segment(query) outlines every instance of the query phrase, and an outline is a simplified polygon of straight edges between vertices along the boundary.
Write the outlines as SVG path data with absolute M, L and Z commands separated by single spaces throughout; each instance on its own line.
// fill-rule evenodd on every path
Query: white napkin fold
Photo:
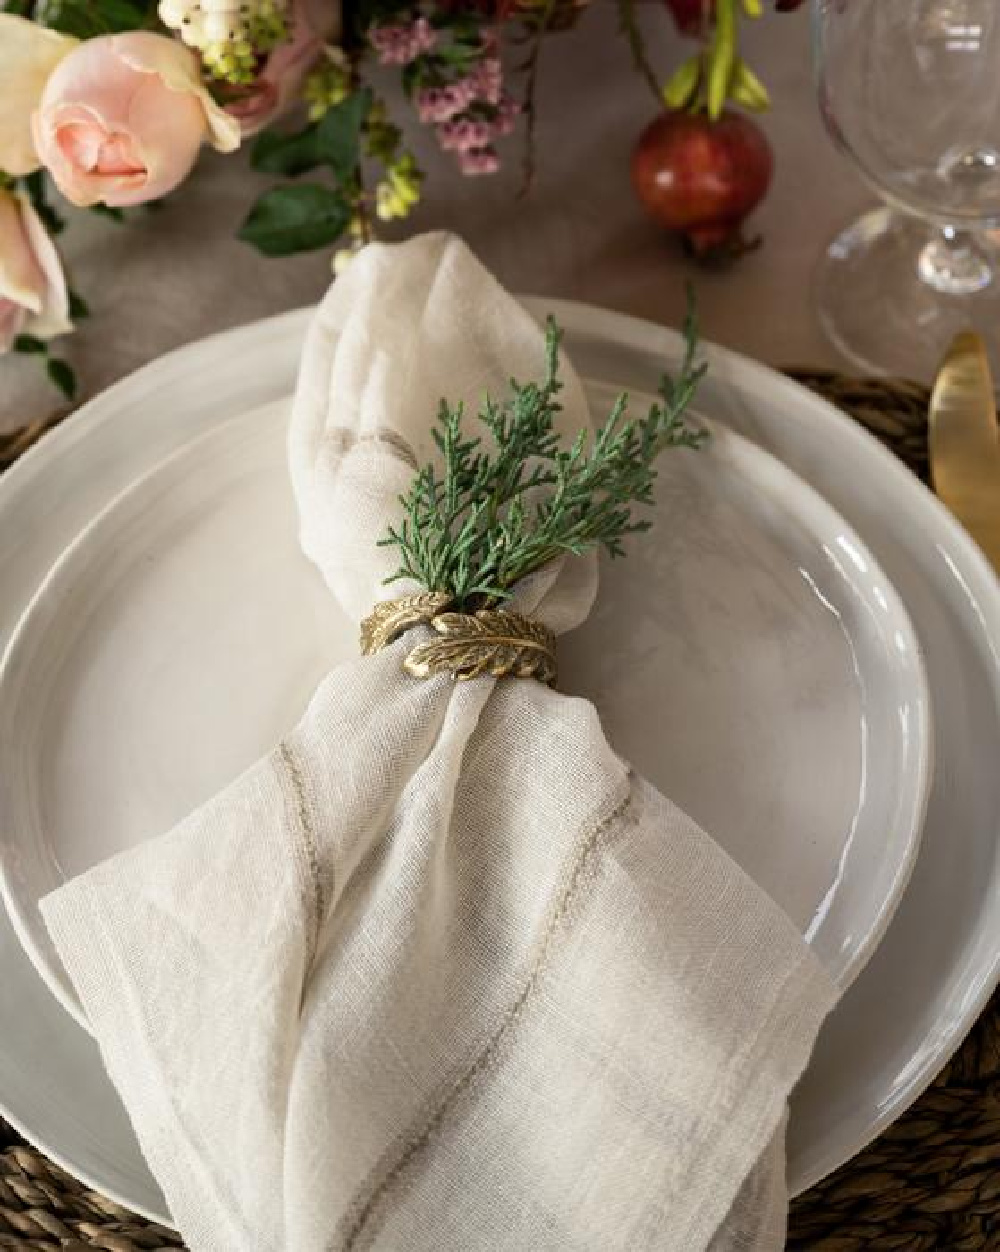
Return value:
M 171 832 L 96 868 L 47 897 L 41 907 L 177 1225 L 195 1252 L 536 1252 L 779 1249 L 785 1225 L 783 1134 L 786 1103 L 836 991 L 789 919 L 703 831 L 613 754 L 591 704 L 525 680 L 414 680 L 401 667 L 414 635 L 335 670 L 321 685 L 300 724 L 268 756 Z M 406 587 L 381 583 L 396 564 L 393 551 L 377 547 L 419 462 L 431 455 L 430 425 L 441 397 L 464 400 L 471 416 L 484 390 L 502 395 L 509 378 L 538 378 L 544 357 L 541 330 L 456 239 L 437 235 L 365 250 L 320 305 L 308 338 L 291 421 L 290 458 L 305 548 L 354 619 Z M 517 605 L 562 633 L 587 616 L 597 587 L 594 558 L 557 564 L 522 588 Z M 566 363 L 563 418 L 567 432 L 589 423 L 583 391 Z

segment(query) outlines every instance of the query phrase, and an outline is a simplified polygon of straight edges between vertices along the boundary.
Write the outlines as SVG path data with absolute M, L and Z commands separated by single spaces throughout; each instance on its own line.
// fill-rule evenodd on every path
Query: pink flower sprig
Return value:
M 498 172 L 501 162 L 492 142 L 513 132 L 520 109 L 520 104 L 504 92 L 491 117 L 468 115 L 448 120 L 436 127 L 436 134 L 442 150 L 456 152 L 460 170 L 466 175 L 483 175 Z
M 499 156 L 493 148 L 482 148 L 459 153 L 458 158 L 459 168 L 463 175 L 470 176 L 490 175 L 498 172 L 500 168 Z
M 426 17 L 368 28 L 368 40 L 381 64 L 403 66 L 403 82 L 422 123 L 432 127 L 442 150 L 454 153 L 461 170 L 468 174 L 490 174 L 499 169 L 500 161 L 493 142 L 512 133 L 520 107 L 504 89 L 499 30 L 485 18 L 471 22 L 467 12 L 452 20 L 436 20 L 433 28 Z
M 466 111 L 472 104 L 479 102 L 495 107 L 499 106 L 502 94 L 502 67 L 498 56 L 489 56 L 479 63 L 465 76 L 453 82 L 421 89 L 416 92 L 415 101 L 420 119 L 423 123 L 438 124 L 449 121 Z
M 464 117 L 443 124 L 437 127 L 437 136 L 442 150 L 460 153 L 468 153 L 487 147 L 492 137 L 491 125 L 483 119 Z
M 465 78 L 456 82 L 437 87 L 427 87 L 416 92 L 415 101 L 419 118 L 422 123 L 436 125 L 449 122 L 467 109 L 476 98 L 471 78 Z
M 523 110 L 520 102 L 506 92 L 502 92 L 497 107 L 496 112 L 491 124 L 494 137 L 506 137 L 514 131 L 517 120 Z
M 369 39 L 382 65 L 405 66 L 433 50 L 437 43 L 438 35 L 426 18 L 420 17 L 411 22 L 371 27 L 368 33 Z
M 496 107 L 500 102 L 502 91 L 502 67 L 500 58 L 492 52 L 475 66 L 465 81 L 467 83 L 474 99 L 479 99 Z

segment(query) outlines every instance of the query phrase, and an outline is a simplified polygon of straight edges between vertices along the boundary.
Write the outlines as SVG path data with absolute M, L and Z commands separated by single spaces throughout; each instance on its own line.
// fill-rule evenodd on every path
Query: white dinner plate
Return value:
M 920 854 L 898 912 L 879 948 L 824 1027 L 808 1072 L 796 1093 L 790 1128 L 790 1184 L 797 1192 L 851 1156 L 913 1101 L 956 1047 L 985 1004 L 1000 973 L 1000 709 L 1000 590 L 990 568 L 960 527 L 893 457 L 829 405 L 777 374 L 734 354 L 714 349 L 700 404 L 714 419 L 769 450 L 825 496 L 862 538 L 900 593 L 917 630 L 928 671 L 935 736 L 935 767 Z M 309 313 L 304 310 L 211 338 L 165 356 L 108 391 L 47 437 L 0 480 L 0 643 L 5 641 L 53 563 L 86 523 L 130 482 L 202 429 L 289 393 Z M 35 972 L 4 913 L 0 918 L 0 1112 L 45 1151 L 88 1182 L 142 1212 L 164 1220 L 164 1207 L 90 1037 L 70 1021 Z M 677 335 L 648 323 L 564 302 L 532 299 L 528 305 L 541 316 L 552 309 L 566 332 L 566 346 L 583 375 L 650 391 L 665 365 L 676 365 L 682 347 Z
M 750 442 L 720 426 L 700 453 L 676 452 L 661 459 L 652 533 L 630 539 L 628 561 L 605 562 L 596 610 L 561 646 L 563 689 L 593 698 L 613 746 L 704 826 L 793 919 L 840 986 L 846 988 L 883 934 L 913 865 L 923 820 L 929 765 L 929 711 L 924 673 L 911 623 L 894 590 L 856 535 L 810 487 Z M 14 925 L 43 978 L 82 1026 L 86 1018 L 48 937 L 37 903 L 49 892 L 122 849 L 164 832 L 244 771 L 292 729 L 326 672 L 357 654 L 357 633 L 301 550 L 287 461 L 288 405 L 277 403 L 211 429 L 125 491 L 66 550 L 29 605 L 0 666 L 0 881 Z M 599 383 L 587 393 L 595 418 L 609 412 L 616 396 Z M 637 410 L 646 411 L 654 398 L 635 396 Z

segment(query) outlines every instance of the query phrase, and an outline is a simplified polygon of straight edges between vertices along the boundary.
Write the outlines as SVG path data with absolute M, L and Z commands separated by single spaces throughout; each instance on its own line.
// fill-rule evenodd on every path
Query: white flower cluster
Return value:
M 287 0 L 160 0 L 159 16 L 167 27 L 177 31 L 187 45 L 198 51 L 205 65 L 216 78 L 235 83 L 249 82 L 254 76 L 258 57 L 288 37 Z

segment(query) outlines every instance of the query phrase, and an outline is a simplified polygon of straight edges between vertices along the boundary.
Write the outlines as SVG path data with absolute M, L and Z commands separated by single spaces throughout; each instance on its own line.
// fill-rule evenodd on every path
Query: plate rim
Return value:
M 45 605 L 54 590 L 58 591 L 70 567 L 115 514 L 163 474 L 171 474 L 203 441 L 223 439 L 228 428 L 246 423 L 285 402 L 279 400 L 267 402 L 197 432 L 117 491 L 80 529 L 48 569 L 25 605 L 0 652 L 0 690 L 4 685 L 10 668 L 25 664 L 17 657 L 36 618 L 52 611 Z M 23 949 L 36 973 L 62 1008 L 90 1038 L 94 1036 L 75 991 L 70 995 L 65 985 L 67 975 L 60 978 L 39 948 L 19 896 L 13 888 L 5 854 L 6 843 L 0 840 L 0 901 Z M 0 713 L 0 742 L 3 738 L 2 726 L 8 715 Z M 4 1107 L 0 1094 L 0 1113 Z

